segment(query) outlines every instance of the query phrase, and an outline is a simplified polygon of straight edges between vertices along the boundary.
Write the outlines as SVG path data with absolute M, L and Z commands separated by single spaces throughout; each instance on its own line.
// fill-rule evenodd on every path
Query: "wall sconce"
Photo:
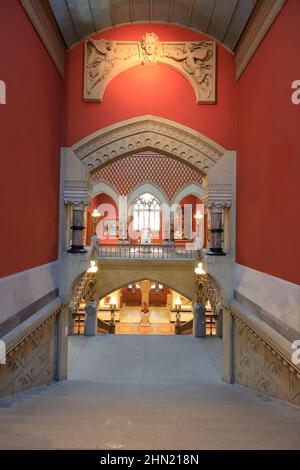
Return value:
M 202 218 L 203 220 L 203 215 L 200 211 L 196 211 L 196 215 L 195 213 L 194 217 L 196 221 L 197 222 L 201 220 Z
M 101 215 L 98 211 L 97 209 L 93 209 L 93 211 L 91 215 L 92 216 L 93 230 L 93 236 L 96 235 L 96 231 L 97 225 L 99 221 L 99 219 Z
M 115 298 L 112 296 L 109 302 L 110 309 L 111 313 L 111 327 L 114 328 L 115 324 L 115 315 L 116 303 L 117 303 Z
M 178 296 L 175 301 L 176 317 L 175 326 L 179 326 L 180 324 L 180 313 L 182 304 L 181 300 L 182 299 Z

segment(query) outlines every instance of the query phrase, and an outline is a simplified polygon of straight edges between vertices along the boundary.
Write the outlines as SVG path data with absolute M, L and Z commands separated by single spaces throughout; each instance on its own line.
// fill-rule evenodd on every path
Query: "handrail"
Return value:
M 192 319 L 188 321 L 179 325 L 175 325 L 175 334 L 180 334 L 185 333 L 188 331 L 193 331 L 193 319 Z
M 98 249 L 98 258 L 108 258 L 112 259 L 115 258 L 138 259 L 188 259 L 195 259 L 197 251 L 173 244 L 126 244 L 122 245 L 110 244 L 99 244 Z
M 115 325 L 112 325 L 112 324 L 105 321 L 101 319 L 97 318 L 97 329 L 100 330 L 104 331 L 106 333 L 110 334 L 114 334 L 115 332 Z
M 283 364 L 283 365 L 288 367 L 291 372 L 296 373 L 297 377 L 300 378 L 300 368 L 289 359 L 288 357 L 293 351 L 290 346 L 290 342 L 264 322 L 251 313 L 243 306 L 234 300 L 226 308 L 232 316 L 236 318 L 245 325 L 246 328 L 252 332 L 254 336 L 276 356 Z
M 60 298 L 58 297 L 52 301 L 27 319 L 21 323 L 15 328 L 0 339 L 5 343 L 6 347 L 6 353 L 7 357 L 11 356 L 15 350 L 16 350 L 32 337 L 35 333 L 55 315 L 57 315 L 60 311 L 62 303 Z

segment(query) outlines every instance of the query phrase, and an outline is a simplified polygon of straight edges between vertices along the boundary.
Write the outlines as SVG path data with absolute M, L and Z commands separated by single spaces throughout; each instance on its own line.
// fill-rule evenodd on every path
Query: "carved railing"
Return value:
M 106 244 L 98 246 L 98 258 L 103 259 L 103 258 L 112 259 L 160 259 L 166 260 L 195 259 L 197 254 L 196 250 L 189 249 L 183 246 L 177 246 L 174 244 L 165 245 L 135 244 L 122 245 L 110 244 Z
M 247 318 L 247 316 L 242 313 L 238 311 L 238 309 L 233 307 L 233 301 L 231 305 L 224 308 L 229 312 L 233 319 L 237 320 L 244 328 L 265 347 L 271 352 L 273 356 L 277 358 L 284 366 L 288 368 L 291 373 L 296 375 L 297 378 L 300 379 L 300 367 L 293 363 L 291 359 L 291 354 L 293 350 L 284 350 L 277 345 L 275 340 L 274 342 L 271 337 L 262 330 L 264 329 L 260 327 L 256 319 Z

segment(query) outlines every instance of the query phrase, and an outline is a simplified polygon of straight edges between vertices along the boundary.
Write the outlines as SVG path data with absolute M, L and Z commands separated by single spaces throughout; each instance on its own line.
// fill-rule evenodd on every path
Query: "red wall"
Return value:
M 132 68 L 124 72 L 111 81 L 105 92 L 102 103 L 87 103 L 83 101 L 83 42 L 69 51 L 67 59 L 66 88 L 66 102 L 65 113 L 66 119 L 65 144 L 69 146 L 93 132 L 111 124 L 137 116 L 148 114 L 155 115 L 181 123 L 197 130 L 216 141 L 227 149 L 234 149 L 233 136 L 234 90 L 234 79 L 235 67 L 231 54 L 220 45 L 217 49 L 217 65 L 218 69 L 217 92 L 217 105 L 197 105 L 194 91 L 188 81 L 176 71 L 165 65 L 149 64 Z M 177 26 L 153 24 L 140 24 L 114 28 L 95 35 L 94 38 L 107 38 L 117 40 L 127 40 L 140 41 L 145 32 L 153 31 L 163 41 L 200 40 L 204 38 L 197 33 Z
M 44 264 L 57 259 L 59 172 L 60 123 L 60 107 L 62 95 L 62 80 L 22 8 L 17 0 L 0 0 L 0 79 L 6 81 L 7 93 L 7 105 L 0 105 L 1 205 L 1 253 L 0 276 L 6 276 L 36 266 Z
M 117 238 L 114 238 L 103 236 L 103 221 L 106 219 L 118 219 L 118 209 L 114 201 L 111 197 L 104 193 L 100 193 L 93 198 L 91 205 L 88 209 L 88 213 L 92 213 L 94 209 L 98 209 L 101 215 L 99 221 L 97 231 L 98 236 L 101 243 L 117 243 Z M 89 239 L 88 235 L 87 237 L 88 241 Z
M 251 62 L 239 81 L 237 87 L 238 110 L 237 139 L 237 257 L 238 263 L 292 282 L 300 284 L 299 230 L 300 226 L 299 218 L 300 136 L 300 106 L 296 106 L 291 103 L 291 82 L 300 78 L 300 36 L 299 32 L 300 4 L 299 0 L 288 0 Z

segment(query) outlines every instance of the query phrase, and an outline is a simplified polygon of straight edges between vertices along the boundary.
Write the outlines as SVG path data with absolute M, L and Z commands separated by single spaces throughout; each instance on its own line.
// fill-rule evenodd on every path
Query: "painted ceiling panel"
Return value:
M 84 0 L 66 0 L 69 10 L 71 16 L 74 22 L 75 28 L 80 38 L 90 35 L 94 30 L 93 20 L 92 18 L 90 6 L 88 1 Z
M 79 38 L 76 33 L 71 17 L 69 13 L 68 8 L 65 2 L 61 0 L 49 0 L 49 2 L 57 22 L 65 42 L 68 47 L 70 47 L 79 40 Z
M 214 0 L 196 0 L 194 3 L 193 9 L 191 17 L 191 21 L 190 25 L 194 28 L 199 29 L 204 32 L 206 32 L 206 31 L 210 17 L 214 7 Z
M 109 26 L 111 23 L 111 13 L 109 4 L 109 0 L 89 0 L 90 5 L 92 14 L 94 20 L 95 30 L 100 30 L 106 28 L 108 24 Z
M 115 0 L 113 3 L 113 11 L 115 16 L 115 20 L 116 24 L 118 24 L 127 23 L 131 21 L 131 13 L 130 4 L 129 0 Z
M 163 2 L 160 0 L 152 0 L 152 20 L 155 21 L 168 21 L 169 16 L 170 4 L 170 0 L 168 1 Z
M 241 35 L 245 27 L 250 15 L 253 10 L 257 0 L 240 0 L 237 8 L 231 22 L 230 27 L 224 39 L 224 43 L 232 50 L 234 50 Z
M 150 0 L 133 0 L 134 21 L 149 21 L 150 17 Z
M 194 28 L 209 35 L 222 43 L 230 49 L 234 49 L 253 10 L 257 0 L 48 0 L 67 46 L 70 47 L 83 38 L 100 30 L 116 25 L 129 22 L 156 21 L 175 23 Z
M 227 28 L 231 20 L 233 14 L 238 3 L 238 0 L 228 0 L 225 2 L 221 0 L 217 0 L 214 9 L 212 17 L 208 28 L 207 33 L 221 41 L 223 38 L 227 30 Z
M 191 1 L 183 0 L 174 0 L 173 3 L 171 20 L 172 22 L 181 24 L 186 25 L 188 24 L 189 14 L 190 7 Z

